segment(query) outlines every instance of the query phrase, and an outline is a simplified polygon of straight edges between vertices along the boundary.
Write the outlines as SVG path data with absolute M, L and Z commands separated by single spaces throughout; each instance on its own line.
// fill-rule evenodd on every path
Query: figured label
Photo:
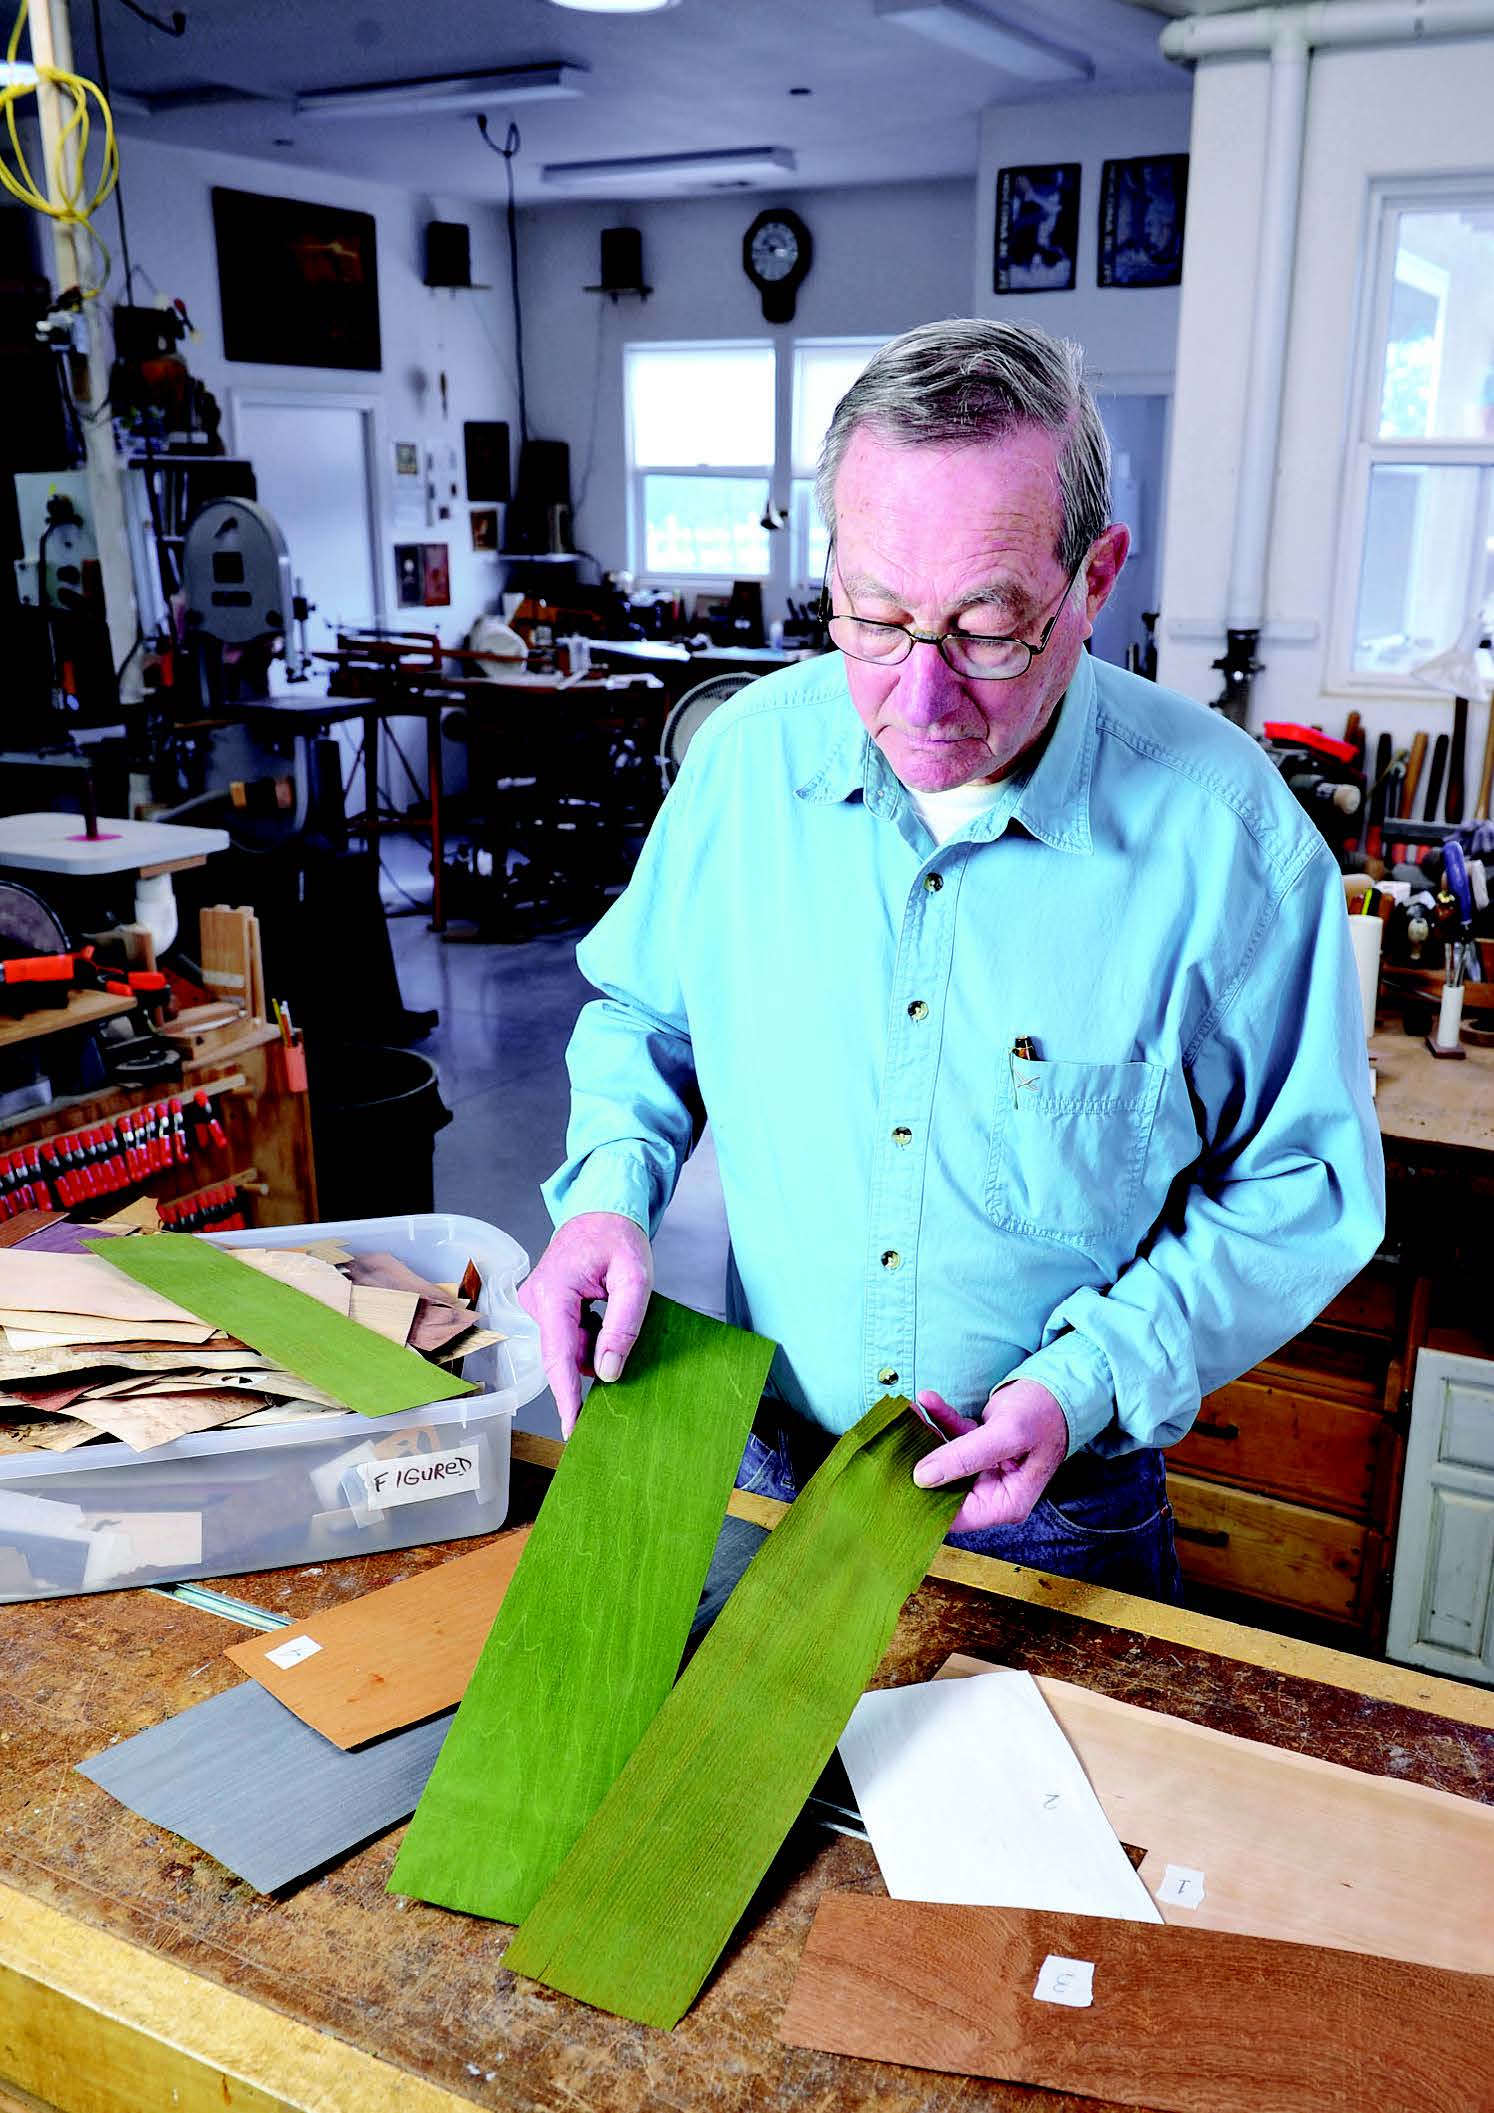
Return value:
M 379 1509 L 480 1489 L 480 1461 L 475 1447 L 432 1455 L 428 1454 L 404 1459 L 377 1459 L 357 1463 L 356 1470 L 369 1505 Z
M 1042 1964 L 1033 1993 L 1034 1999 L 1074 2007 L 1090 2007 L 1093 2002 L 1093 1963 L 1049 1954 Z
M 291 1668 L 319 1652 L 322 1646 L 309 1636 L 301 1635 L 265 1652 L 267 1661 L 282 1670 Z

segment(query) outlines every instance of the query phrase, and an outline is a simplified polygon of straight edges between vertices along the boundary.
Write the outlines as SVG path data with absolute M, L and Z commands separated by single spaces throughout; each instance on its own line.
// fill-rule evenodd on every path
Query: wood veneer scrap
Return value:
M 942 1440 L 900 1397 L 885 1397 L 843 1437 L 760 1550 L 605 1800 L 514 1938 L 504 1964 L 603 2009 L 661 2028 L 675 2025 L 697 1994 L 811 1790 L 892 1634 L 904 1601 L 922 1580 L 968 1485 L 925 1491 L 911 1480 L 914 1464 Z
M 1352 1953 L 1219 1932 L 1029 1911 L 930 1904 L 832 1892 L 820 1903 L 778 2035 L 786 2044 L 949 2073 L 1027 2083 L 1166 2113 L 1465 2113 L 1494 2104 L 1494 1980 Z M 1089 2003 L 1074 2000 L 1084 1989 L 1074 1964 L 1093 1969 Z
M 457 1705 L 468 1683 L 532 1530 L 526 1526 L 501 1535 L 487 1545 L 361 1597 L 322 1610 L 288 1630 L 244 1640 L 229 1647 L 225 1654 L 301 1719 L 345 1751 Z M 304 1639 L 315 1647 L 285 1663 L 287 1645 L 299 1646 Z
M 512 1922 L 528 1911 L 606 1794 L 673 1682 L 775 1346 L 655 1295 L 622 1380 L 593 1387 L 457 1714 L 454 1728 L 394 1866 L 390 1891 Z

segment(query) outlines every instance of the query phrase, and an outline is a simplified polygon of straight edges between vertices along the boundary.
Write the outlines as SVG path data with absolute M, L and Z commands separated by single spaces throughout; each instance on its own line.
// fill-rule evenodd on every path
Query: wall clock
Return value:
M 743 237 L 743 264 L 747 275 L 760 290 L 764 319 L 773 323 L 789 322 L 794 317 L 797 292 L 812 262 L 812 238 L 802 219 L 788 208 L 771 208 L 758 214 Z

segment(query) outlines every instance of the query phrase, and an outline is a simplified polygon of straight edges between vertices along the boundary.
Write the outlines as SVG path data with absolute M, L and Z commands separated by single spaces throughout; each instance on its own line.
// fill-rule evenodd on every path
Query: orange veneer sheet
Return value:
M 461 1699 L 528 1538 L 528 1526 L 503 1534 L 482 1548 L 357 1599 L 321 1611 L 305 1622 L 231 1646 L 225 1654 L 300 1718 L 344 1751 L 453 1707 Z M 302 1656 L 286 1649 L 304 1637 L 317 1647 Z

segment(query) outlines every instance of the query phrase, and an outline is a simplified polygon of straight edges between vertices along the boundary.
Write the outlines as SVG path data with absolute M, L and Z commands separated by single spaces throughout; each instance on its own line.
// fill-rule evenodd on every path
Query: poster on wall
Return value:
M 1103 164 L 1098 243 L 1098 284 L 1102 287 L 1162 287 L 1179 285 L 1181 276 L 1189 156 L 1185 152 L 1147 157 L 1107 160 Z
M 393 526 L 396 532 L 419 532 L 427 526 L 424 482 L 420 446 L 414 440 L 393 443 Z
M 424 606 L 424 562 L 422 545 L 413 543 L 396 545 L 394 549 L 398 607 L 405 608 Z
M 472 510 L 470 515 L 471 533 L 471 545 L 474 552 L 497 552 L 499 546 L 498 523 L 498 513 L 495 507 Z
M 427 607 L 449 606 L 451 600 L 450 581 L 449 546 L 444 543 L 428 543 L 423 546 L 423 604 Z
M 368 213 L 215 187 L 212 196 L 225 356 L 230 361 L 371 371 L 382 368 L 375 221 Z
M 1076 280 L 1081 167 L 1080 163 L 1004 168 L 997 173 L 994 290 L 999 294 L 1018 294 L 1073 289 Z

